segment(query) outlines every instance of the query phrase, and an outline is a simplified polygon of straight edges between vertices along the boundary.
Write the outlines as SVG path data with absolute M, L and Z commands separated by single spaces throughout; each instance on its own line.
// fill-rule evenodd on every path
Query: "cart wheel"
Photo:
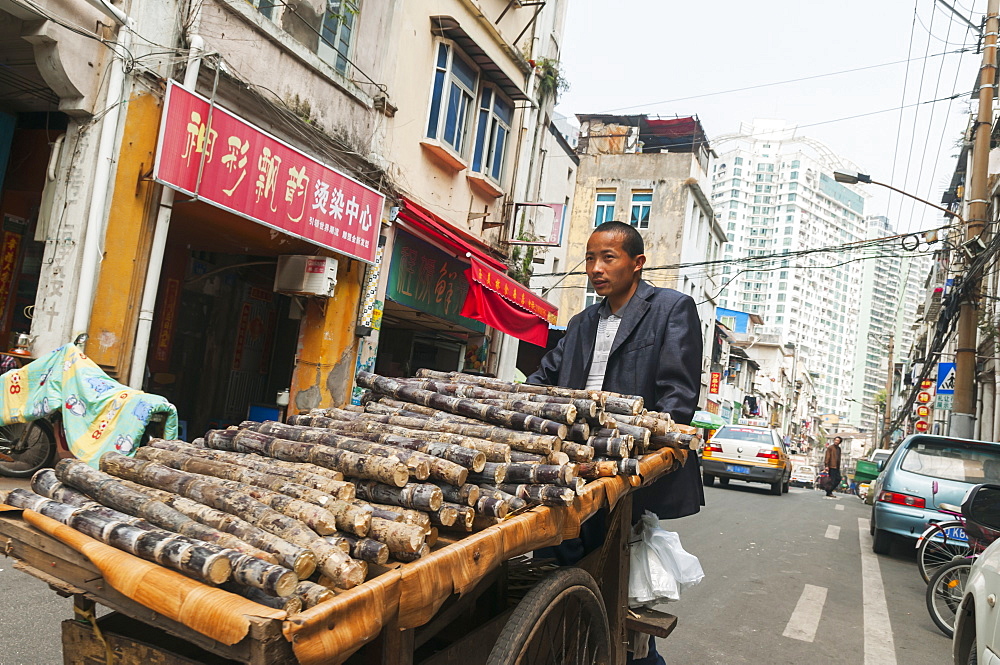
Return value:
M 596 582 L 586 571 L 572 566 L 557 570 L 545 578 L 528 593 L 517 606 L 499 636 L 487 661 L 487 665 L 592 665 L 605 664 L 610 661 L 610 633 L 606 609 Z

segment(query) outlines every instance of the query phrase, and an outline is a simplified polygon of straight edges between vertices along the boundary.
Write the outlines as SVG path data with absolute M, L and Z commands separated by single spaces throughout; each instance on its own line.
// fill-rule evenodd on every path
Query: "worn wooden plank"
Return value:
M 150 628 L 144 624 L 117 613 L 113 613 L 98 620 L 101 633 L 111 650 L 115 665 L 198 665 L 205 662 L 214 665 L 227 665 L 238 661 L 219 659 L 207 651 L 173 639 L 165 632 Z M 96 665 L 107 663 L 104 645 L 89 624 L 73 620 L 62 621 L 63 665 Z
M 168 619 L 127 597 L 108 585 L 95 566 L 83 555 L 53 538 L 36 530 L 18 518 L 0 516 L 0 542 L 9 547 L 7 555 L 20 562 L 18 568 L 48 583 L 54 578 L 67 587 L 81 590 L 85 597 L 151 626 L 156 627 L 222 657 L 250 664 L 292 665 L 297 662 L 290 646 L 281 633 L 281 621 L 250 617 L 250 630 L 246 638 L 231 647 L 221 644 L 175 621 Z
M 661 638 L 667 638 L 676 627 L 678 619 L 675 615 L 642 609 L 630 610 L 625 620 L 625 626 L 627 630 L 639 632 Z

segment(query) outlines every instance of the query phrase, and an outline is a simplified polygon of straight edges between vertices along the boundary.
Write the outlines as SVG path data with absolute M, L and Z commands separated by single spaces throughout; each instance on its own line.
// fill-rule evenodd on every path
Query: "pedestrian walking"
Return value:
M 841 450 L 840 445 L 842 441 L 842 437 L 836 436 L 833 441 L 827 448 L 824 455 L 824 465 L 828 474 L 828 480 L 826 486 L 826 497 L 835 498 L 833 491 L 838 488 L 841 482 Z

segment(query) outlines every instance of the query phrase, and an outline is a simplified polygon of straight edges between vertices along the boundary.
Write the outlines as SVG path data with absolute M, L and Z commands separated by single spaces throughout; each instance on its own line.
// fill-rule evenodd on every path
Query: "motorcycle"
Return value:
M 115 381 L 81 352 L 87 336 L 80 335 L 75 341 L 0 377 L 0 476 L 25 478 L 60 459 L 76 457 L 95 465 L 102 453 L 113 449 L 128 454 L 155 436 L 176 437 L 177 425 L 176 409 L 163 398 L 133 390 Z

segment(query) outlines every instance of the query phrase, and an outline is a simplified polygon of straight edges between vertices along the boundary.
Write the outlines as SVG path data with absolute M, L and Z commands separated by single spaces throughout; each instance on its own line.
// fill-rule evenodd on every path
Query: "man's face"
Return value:
M 646 259 L 645 255 L 630 257 L 622 247 L 624 236 L 609 232 L 596 232 L 591 235 L 588 241 L 586 255 L 586 271 L 590 281 L 598 295 L 605 297 L 625 294 L 630 290 L 637 275 L 641 271 Z

